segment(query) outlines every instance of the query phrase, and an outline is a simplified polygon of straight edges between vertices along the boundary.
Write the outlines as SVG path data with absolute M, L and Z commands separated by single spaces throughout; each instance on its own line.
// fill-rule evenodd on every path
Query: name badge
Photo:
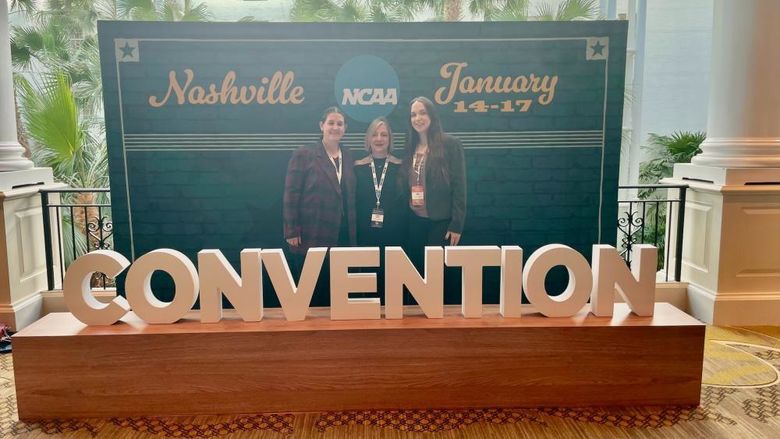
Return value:
M 383 209 L 379 208 L 373 208 L 371 216 L 371 227 L 376 228 L 382 228 L 383 224 L 384 216 Z
M 411 189 L 411 203 L 413 207 L 421 207 L 425 205 L 424 194 L 424 189 L 422 185 L 414 185 Z

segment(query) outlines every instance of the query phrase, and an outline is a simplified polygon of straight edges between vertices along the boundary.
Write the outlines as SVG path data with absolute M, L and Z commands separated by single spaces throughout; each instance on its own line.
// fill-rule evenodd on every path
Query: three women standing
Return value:
M 372 246 L 401 245 L 406 238 L 406 251 L 419 269 L 422 265 L 425 246 L 458 245 L 463 230 L 466 208 L 466 184 L 463 148 L 459 140 L 444 133 L 432 102 L 423 96 L 412 100 L 410 111 L 410 128 L 407 136 L 403 163 L 390 154 L 392 146 L 392 132 L 386 119 L 380 117 L 371 123 L 366 134 L 365 145 L 370 154 L 352 165 L 351 153 L 340 145 L 346 129 L 345 117 L 336 106 L 326 109 L 320 122 L 322 140 L 316 144 L 296 150 L 289 163 L 285 185 L 283 210 L 285 238 L 295 259 L 296 271 L 300 272 L 305 254 L 311 247 Z

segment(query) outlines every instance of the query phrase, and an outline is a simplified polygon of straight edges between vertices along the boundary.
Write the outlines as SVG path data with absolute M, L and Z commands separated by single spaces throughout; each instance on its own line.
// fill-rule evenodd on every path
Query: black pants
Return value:
M 439 220 L 432 220 L 411 214 L 409 221 L 409 227 L 406 251 L 411 261 L 420 273 L 424 275 L 425 263 L 424 246 L 444 246 L 449 245 L 449 241 L 445 241 L 445 236 L 451 219 Z M 454 271 L 445 269 L 444 286 L 444 300 L 446 304 L 459 304 L 461 299 L 460 288 L 460 276 Z M 404 304 L 415 304 L 416 302 L 405 288 L 404 295 Z
M 424 267 L 424 246 L 442 246 L 446 245 L 444 237 L 447 231 L 450 220 L 432 220 L 412 214 L 410 217 L 409 224 L 407 252 L 411 260 L 419 271 Z

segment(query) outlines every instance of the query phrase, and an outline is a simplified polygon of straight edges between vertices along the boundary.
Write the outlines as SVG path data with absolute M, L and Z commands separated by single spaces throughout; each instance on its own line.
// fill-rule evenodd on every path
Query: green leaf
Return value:
M 10 11 L 18 11 L 26 13 L 33 13 L 36 9 L 35 0 L 10 0 Z
M 202 22 L 211 21 L 213 18 L 213 16 L 208 9 L 206 3 L 200 3 L 193 6 L 191 0 L 184 0 L 184 5 L 181 17 L 181 21 L 191 21 Z
M 704 132 L 691 132 L 677 131 L 669 135 L 659 135 L 652 132 L 649 136 L 649 143 L 641 148 L 646 152 L 647 159 L 639 165 L 639 182 L 643 184 L 658 184 L 662 178 L 672 177 L 674 163 L 689 163 L 693 157 L 701 152 L 700 146 L 707 136 Z M 640 199 L 650 197 L 652 191 L 644 190 L 639 192 Z
M 295 0 L 291 9 L 290 16 L 291 21 L 302 22 L 335 21 L 335 17 L 339 14 L 337 12 L 338 6 L 334 3 L 328 0 Z
M 561 21 L 569 21 L 581 19 L 593 19 L 597 17 L 599 9 L 599 6 L 597 0 L 565 0 L 559 4 L 556 16 L 556 20 Z
M 84 175 L 84 146 L 95 140 L 88 133 L 88 126 L 80 121 L 79 114 L 67 75 L 61 71 L 51 75 L 45 76 L 42 82 L 34 84 L 22 79 L 19 80 L 21 112 L 27 135 L 32 142 L 33 161 L 40 166 L 51 167 L 59 180 L 67 182 L 74 174 Z
M 537 6 L 537 10 L 538 20 L 543 21 L 567 21 L 587 19 L 594 19 L 598 17 L 599 6 L 597 0 L 564 0 L 556 7 L 551 3 L 542 3 Z
M 528 16 L 529 0 L 506 0 L 501 8 L 498 9 L 492 18 L 496 21 L 528 21 Z

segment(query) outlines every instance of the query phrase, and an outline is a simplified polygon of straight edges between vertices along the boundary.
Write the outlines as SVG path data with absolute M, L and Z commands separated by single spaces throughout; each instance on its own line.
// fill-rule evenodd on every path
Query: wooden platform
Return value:
M 302 322 L 285 322 L 278 310 L 268 310 L 262 323 L 245 323 L 235 318 L 215 324 L 201 324 L 194 318 L 172 325 L 154 326 L 143 323 L 133 315 L 110 327 L 87 327 L 67 313 L 52 313 L 13 336 L 14 364 L 19 416 L 24 419 L 48 418 L 318 411 L 352 409 L 639 405 L 675 404 L 694 405 L 699 403 L 705 325 L 666 303 L 656 305 L 654 318 L 631 315 L 625 305 L 617 304 L 614 318 L 599 318 L 584 312 L 571 318 L 547 318 L 534 313 L 518 319 L 501 319 L 495 306 L 486 306 L 484 319 L 460 318 L 457 307 L 447 307 L 444 320 L 412 316 L 400 320 L 330 321 L 326 309 L 314 309 L 315 316 Z

